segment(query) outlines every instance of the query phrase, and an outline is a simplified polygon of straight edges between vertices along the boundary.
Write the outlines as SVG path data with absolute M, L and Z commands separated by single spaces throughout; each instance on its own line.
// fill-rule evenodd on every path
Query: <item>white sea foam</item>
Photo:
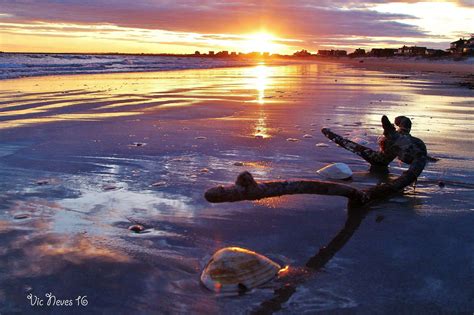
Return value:
M 3 53 L 0 56 L 0 79 L 7 79 L 23 77 L 50 75 L 73 74 L 105 73 L 159 71 L 167 70 L 188 69 L 215 68 L 233 66 L 243 66 L 253 64 L 251 60 L 239 60 L 196 57 L 191 58 L 160 56 L 116 55 L 95 55 L 73 54 L 25 54 Z

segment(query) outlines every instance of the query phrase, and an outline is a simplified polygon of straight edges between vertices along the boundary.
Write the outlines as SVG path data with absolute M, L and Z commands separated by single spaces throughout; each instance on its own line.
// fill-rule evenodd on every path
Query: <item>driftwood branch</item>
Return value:
M 391 124 L 387 117 L 383 115 L 382 123 L 384 137 L 380 142 L 380 151 L 375 151 L 336 134 L 326 128 L 321 129 L 324 135 L 342 147 L 358 155 L 371 164 L 371 166 L 386 168 L 393 159 L 397 157 L 402 161 L 410 165 L 409 169 L 403 173 L 397 179 L 362 190 L 339 183 L 314 180 L 276 181 L 256 182 L 249 172 L 243 172 L 237 178 L 234 185 L 214 187 L 206 191 L 205 198 L 210 202 L 232 202 L 246 200 L 256 200 L 264 198 L 296 194 L 312 194 L 342 196 L 348 198 L 349 202 L 348 216 L 345 225 L 331 241 L 308 260 L 305 266 L 312 273 L 322 268 L 348 241 L 360 225 L 369 208 L 360 208 L 365 204 L 380 199 L 384 199 L 415 182 L 429 159 L 425 144 L 421 140 L 410 135 L 411 120 L 404 116 L 400 116 L 395 119 L 395 126 Z M 251 312 L 255 314 L 270 314 L 281 309 L 282 305 L 296 292 L 296 287 L 309 277 L 295 277 L 286 281 L 284 285 L 276 289 L 272 298 L 260 304 L 258 308 Z
M 283 181 L 276 181 L 256 182 L 253 177 L 249 172 L 243 172 L 238 176 L 234 185 L 224 186 L 218 186 L 210 189 L 205 192 L 205 197 L 207 201 L 214 203 L 243 201 L 244 200 L 255 200 L 286 195 L 301 194 L 311 194 L 340 196 L 348 198 L 351 206 L 361 206 L 378 199 L 388 198 L 388 194 L 394 194 L 415 181 L 417 177 L 415 172 L 409 170 L 401 174 L 403 175 L 389 183 L 380 184 L 364 190 L 360 190 L 344 184 L 332 182 L 313 180 Z
M 244 172 L 239 175 L 234 185 L 214 187 L 205 192 L 205 198 L 210 202 L 232 202 L 246 200 L 256 200 L 264 198 L 296 194 L 309 194 L 330 195 L 347 197 L 351 205 L 363 205 L 375 200 L 384 198 L 403 189 L 414 182 L 424 169 L 428 158 L 425 144 L 421 140 L 410 135 L 411 122 L 406 116 L 400 116 L 395 119 L 398 131 L 384 115 L 381 120 L 384 131 L 384 139 L 380 142 L 381 150 L 375 151 L 336 134 L 326 128 L 322 128 L 322 133 L 330 139 L 344 148 L 362 157 L 372 165 L 385 167 L 396 157 L 411 166 L 396 179 L 364 190 L 359 190 L 350 186 L 339 183 L 315 180 L 283 181 L 269 181 L 257 183 L 249 172 Z
M 205 192 L 205 197 L 207 201 L 215 203 L 224 202 L 233 202 L 245 200 L 254 200 L 285 195 L 302 194 L 308 194 L 331 195 L 348 197 L 351 200 L 358 200 L 362 201 L 366 199 L 366 194 L 359 190 L 350 186 L 342 184 L 330 182 L 314 180 L 286 181 L 270 181 L 257 183 L 249 172 L 243 172 L 238 176 L 234 185 L 226 186 L 220 186 L 210 189 Z

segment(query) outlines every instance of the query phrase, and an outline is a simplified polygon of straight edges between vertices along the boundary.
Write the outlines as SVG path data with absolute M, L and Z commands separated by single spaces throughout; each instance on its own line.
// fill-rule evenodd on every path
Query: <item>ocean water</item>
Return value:
M 281 314 L 431 314 L 472 313 L 474 306 L 474 163 L 473 121 L 474 91 L 451 84 L 447 78 L 432 74 L 370 71 L 337 64 L 306 64 L 296 65 L 130 73 L 34 77 L 0 81 L 0 310 L 1 314 L 124 313 L 163 314 L 242 314 L 255 311 L 289 280 L 284 278 L 241 296 L 219 297 L 199 284 L 200 272 L 214 251 L 225 246 L 239 246 L 254 250 L 296 268 L 306 265 L 307 260 L 338 235 L 344 234 L 344 244 L 327 264 L 295 285 L 295 291 L 281 306 Z M 355 174 L 346 184 L 363 188 L 388 179 L 370 172 L 366 162 L 330 142 L 319 131 L 326 126 L 340 134 L 362 140 L 375 149 L 381 132 L 380 119 L 384 113 L 391 119 L 404 114 L 413 120 L 412 134 L 425 142 L 431 155 L 441 160 L 426 166 L 415 187 L 408 187 L 404 193 L 371 205 L 365 217 L 349 217 L 345 198 L 313 195 L 297 195 L 252 202 L 210 204 L 202 197 L 207 188 L 232 183 L 241 171 L 250 171 L 257 180 L 322 179 L 315 171 L 331 162 L 346 162 Z M 44 299 L 50 293 L 62 300 L 74 299 L 74 306 L 31 305 L 29 295 Z M 390 176 L 399 176 L 408 166 L 395 160 L 390 166 Z M 146 226 L 146 233 L 134 234 L 127 228 L 136 221 Z M 75 299 L 86 296 L 87 306 Z
M 255 62 L 247 60 L 241 60 L 209 58 L 170 57 L 154 56 L 120 55 L 99 55 L 77 54 L 42 54 L 34 53 L 28 54 L 0 53 L 0 79 L 16 78 L 23 77 L 48 75 L 102 73 L 133 72 L 156 71 L 171 70 L 212 68 L 249 65 Z

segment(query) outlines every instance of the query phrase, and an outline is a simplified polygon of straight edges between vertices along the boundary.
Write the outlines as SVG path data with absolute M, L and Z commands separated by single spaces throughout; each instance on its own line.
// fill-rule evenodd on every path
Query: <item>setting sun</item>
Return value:
M 274 53 L 278 50 L 279 45 L 274 42 L 277 38 L 271 34 L 264 32 L 259 33 L 251 34 L 243 41 L 241 48 L 242 51 L 250 52 L 253 51 L 263 53 L 265 52 Z

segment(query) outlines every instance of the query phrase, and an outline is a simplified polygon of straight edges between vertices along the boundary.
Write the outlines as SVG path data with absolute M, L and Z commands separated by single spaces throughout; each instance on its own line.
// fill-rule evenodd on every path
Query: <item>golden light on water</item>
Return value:
M 267 117 L 263 106 L 265 103 L 265 92 L 270 83 L 270 68 L 264 65 L 265 64 L 261 64 L 254 68 L 254 80 L 255 88 L 258 94 L 257 97 L 257 103 L 260 105 L 258 111 L 258 118 L 254 128 L 253 136 L 261 138 L 269 138 L 270 136 L 266 121 Z
M 264 104 L 265 102 L 265 90 L 267 87 L 269 83 L 269 68 L 263 64 L 259 64 L 255 69 L 254 76 L 255 74 L 255 87 L 258 92 L 258 103 L 260 104 Z

